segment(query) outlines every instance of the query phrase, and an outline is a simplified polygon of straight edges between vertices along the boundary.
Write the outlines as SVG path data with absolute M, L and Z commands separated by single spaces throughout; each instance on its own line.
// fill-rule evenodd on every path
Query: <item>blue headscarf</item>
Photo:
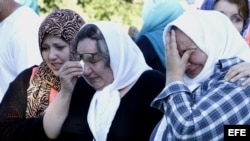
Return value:
M 214 9 L 215 1 L 217 0 L 204 0 L 202 4 L 200 9 L 203 10 L 213 10 Z M 249 25 L 250 21 L 250 0 L 248 0 L 248 2 L 249 12 L 248 17 L 243 27 L 241 34 L 244 38 L 247 32 L 247 29 Z
M 39 15 L 39 11 L 38 0 L 14 0 L 17 2 L 23 5 L 27 6 L 31 8 Z
M 163 41 L 162 37 L 164 29 L 166 25 L 174 20 L 184 12 L 184 10 L 182 6 L 179 2 L 178 0 L 144 0 L 144 3 L 142 11 L 142 15 L 144 24 L 143 25 L 136 39 L 140 39 L 138 38 L 143 35 L 147 37 L 151 43 L 160 59 L 164 67 L 165 66 L 166 68 L 165 59 L 165 54 Z

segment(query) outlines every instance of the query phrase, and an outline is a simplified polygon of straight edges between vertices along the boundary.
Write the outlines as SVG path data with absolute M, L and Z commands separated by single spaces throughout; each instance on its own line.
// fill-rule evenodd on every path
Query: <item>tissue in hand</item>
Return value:
M 83 70 L 84 68 L 84 64 L 83 60 L 80 60 L 79 62 L 82 67 Z

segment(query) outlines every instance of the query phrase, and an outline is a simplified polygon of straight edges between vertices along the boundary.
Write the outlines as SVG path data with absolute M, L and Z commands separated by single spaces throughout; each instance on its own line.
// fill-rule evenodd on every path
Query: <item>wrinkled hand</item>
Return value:
M 247 78 L 242 84 L 244 86 L 250 84 L 250 63 L 246 62 L 242 62 L 242 63 L 232 66 L 227 73 L 224 78 L 226 80 L 232 82 L 234 82 L 243 77 L 248 76 L 248 80 Z
M 63 91 L 65 93 L 72 93 L 75 86 L 76 82 L 79 77 L 81 77 L 81 76 L 83 72 L 82 66 L 80 65 L 79 61 L 70 61 L 66 62 L 61 68 L 60 67 L 59 74 L 61 85 L 61 91 Z
M 179 54 L 177 47 L 175 31 L 173 30 L 170 31 L 172 32 L 168 32 L 166 38 L 165 52 L 166 58 L 166 64 L 167 68 L 166 73 L 166 84 L 168 84 L 174 81 L 183 81 L 183 77 L 186 69 L 186 65 L 191 54 L 193 50 L 188 50 L 184 53 L 182 57 Z

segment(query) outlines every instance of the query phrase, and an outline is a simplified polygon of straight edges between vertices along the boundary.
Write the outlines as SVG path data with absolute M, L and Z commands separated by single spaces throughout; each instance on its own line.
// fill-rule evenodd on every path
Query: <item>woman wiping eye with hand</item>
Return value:
M 167 62 L 166 81 L 166 85 L 164 89 L 153 101 L 151 105 L 164 113 L 164 115 L 153 131 L 150 140 L 154 141 L 165 140 L 194 140 L 198 141 L 211 140 L 219 141 L 224 139 L 224 125 L 250 125 L 250 116 L 248 112 L 250 109 L 250 85 L 244 86 L 240 85 L 249 77 L 244 77 L 234 82 L 223 80 L 226 74 L 231 66 L 244 62 L 250 62 L 249 56 L 250 52 L 249 47 L 229 19 L 222 13 L 215 11 L 205 11 L 197 10 L 195 11 L 188 11 L 166 26 L 163 36 L 165 47 Z M 217 21 L 216 23 L 210 21 Z

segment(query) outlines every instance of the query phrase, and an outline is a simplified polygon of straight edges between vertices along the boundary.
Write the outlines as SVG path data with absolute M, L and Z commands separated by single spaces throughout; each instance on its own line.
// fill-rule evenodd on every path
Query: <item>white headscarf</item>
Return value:
M 89 23 L 91 24 L 95 24 L 101 31 L 104 37 L 108 47 L 110 58 L 110 65 L 113 72 L 114 80 L 111 84 L 107 86 L 102 90 L 95 93 L 93 97 L 89 108 L 88 115 L 88 122 L 91 130 L 94 136 L 96 141 L 106 141 L 108 132 L 117 110 L 120 104 L 120 95 L 119 90 L 128 86 L 137 80 L 145 70 L 152 69 L 145 63 L 144 57 L 142 53 L 134 42 L 129 36 L 122 28 L 117 25 L 110 22 L 104 21 L 98 21 L 100 22 Z
M 219 12 L 215 11 L 199 10 L 191 11 L 186 12 L 180 16 L 174 21 L 166 26 L 163 36 L 164 44 L 167 42 L 165 41 L 166 31 L 170 30 L 172 25 L 176 26 L 183 31 L 186 35 L 190 37 L 202 51 L 206 53 L 208 57 L 205 65 L 202 71 L 194 79 L 190 78 L 186 75 L 184 75 L 184 81 L 187 85 L 191 91 L 198 87 L 203 81 L 210 77 L 213 72 L 215 65 L 219 59 L 225 58 L 223 59 L 228 58 L 236 56 L 245 61 L 250 62 L 250 49 L 246 42 L 242 37 L 235 27 L 228 18 L 223 14 Z

